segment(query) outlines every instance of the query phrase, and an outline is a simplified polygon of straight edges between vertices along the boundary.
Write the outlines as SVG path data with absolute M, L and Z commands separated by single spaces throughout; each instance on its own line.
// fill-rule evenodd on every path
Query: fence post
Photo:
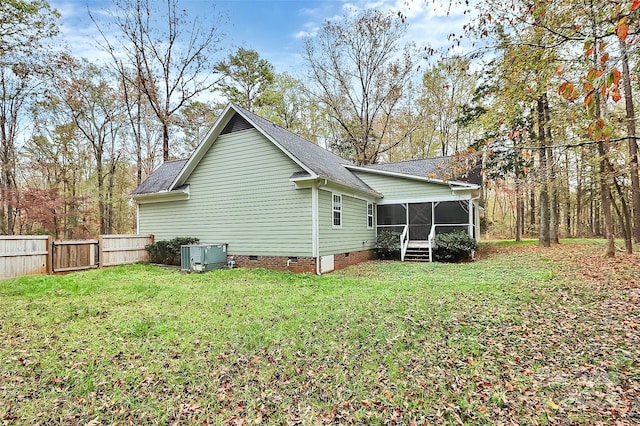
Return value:
M 103 268 L 104 251 L 103 236 L 104 235 L 99 235 L 98 238 L 98 268 Z
M 47 254 L 46 259 L 46 274 L 52 274 L 53 272 L 53 238 L 50 234 L 47 238 L 46 247 Z

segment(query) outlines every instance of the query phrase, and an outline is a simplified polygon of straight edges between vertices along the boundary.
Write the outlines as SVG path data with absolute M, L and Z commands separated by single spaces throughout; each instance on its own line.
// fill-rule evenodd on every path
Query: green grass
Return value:
M 557 254 L 514 249 L 506 253 L 495 253 L 471 263 L 457 265 L 384 262 L 359 265 L 321 277 L 259 270 L 230 270 L 190 275 L 149 266 L 134 265 L 59 276 L 38 276 L 0 282 L 0 418 L 4 424 L 185 424 L 318 424 L 404 424 L 430 422 L 441 424 L 485 424 L 514 421 L 531 424 L 612 422 L 616 420 L 640 420 L 640 408 L 628 402 L 640 383 L 638 331 L 622 321 L 639 317 L 638 307 L 627 303 L 632 289 L 602 289 L 568 275 Z M 593 249 L 594 245 L 582 245 L 581 250 Z

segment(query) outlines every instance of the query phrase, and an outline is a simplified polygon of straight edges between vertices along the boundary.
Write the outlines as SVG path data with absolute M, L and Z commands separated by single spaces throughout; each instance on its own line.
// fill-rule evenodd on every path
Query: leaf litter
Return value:
M 485 248 L 476 262 L 441 270 L 439 265 L 411 265 L 377 262 L 352 268 L 329 278 L 341 284 L 348 279 L 368 288 L 366 292 L 329 287 L 330 283 L 321 281 L 312 298 L 292 307 L 280 302 L 277 314 L 251 319 L 251 302 L 242 301 L 243 314 L 227 320 L 227 337 L 216 342 L 200 328 L 193 329 L 196 337 L 157 334 L 179 326 L 187 318 L 162 314 L 171 327 L 159 329 L 125 328 L 120 334 L 111 319 L 100 315 L 81 319 L 96 327 L 83 338 L 67 338 L 62 328 L 31 324 L 17 313 L 0 316 L 3 360 L 0 369 L 0 419 L 3 424 L 227 424 L 231 425 L 282 424 L 377 424 L 400 425 L 445 424 L 602 424 L 631 425 L 640 423 L 640 256 L 620 255 L 613 259 L 602 258 L 599 245 L 564 244 L 546 250 L 533 245 Z M 492 267 L 498 284 L 486 291 L 458 286 L 451 275 L 468 273 L 480 281 Z M 243 340 L 243 323 L 283 330 L 280 334 L 255 335 L 256 341 Z M 203 316 L 201 327 L 224 329 Z M 148 323 L 152 308 L 134 324 Z M 441 283 L 447 289 L 424 295 Z M 526 278 L 526 270 L 536 270 L 536 279 Z M 110 317 L 116 317 L 117 309 L 109 306 Z

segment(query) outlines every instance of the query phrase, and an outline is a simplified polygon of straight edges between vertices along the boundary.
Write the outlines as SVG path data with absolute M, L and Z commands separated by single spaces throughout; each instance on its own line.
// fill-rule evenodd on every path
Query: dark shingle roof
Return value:
M 333 182 L 339 183 L 375 194 L 379 194 L 343 166 L 346 165 L 354 165 L 351 162 L 265 119 L 241 107 L 234 105 L 234 109 L 240 112 L 249 120 L 257 126 L 262 131 L 283 147 L 290 155 L 294 157 L 317 175 Z
M 438 157 L 425 159 L 403 161 L 399 162 L 377 164 L 362 166 L 365 168 L 417 176 L 422 177 L 427 177 L 428 175 L 433 173 L 437 178 L 444 176 L 443 172 L 446 172 L 448 165 L 451 161 L 453 157 Z
M 180 159 L 182 160 L 177 160 L 165 162 L 152 172 L 131 194 L 135 195 L 154 193 L 169 190 L 171 185 L 182 169 L 187 162 L 187 159 Z
M 449 156 L 447 157 L 437 157 L 433 158 L 412 160 L 391 163 L 387 163 L 368 165 L 362 167 L 376 170 L 403 174 L 421 177 L 429 177 L 444 180 L 455 180 L 478 184 L 481 182 L 478 168 L 473 168 L 468 172 L 468 176 L 456 176 L 456 161 L 455 157 Z

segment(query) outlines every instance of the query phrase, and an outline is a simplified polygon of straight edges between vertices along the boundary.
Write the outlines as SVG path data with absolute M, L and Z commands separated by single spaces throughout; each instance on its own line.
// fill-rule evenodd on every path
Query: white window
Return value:
M 337 194 L 332 194 L 332 228 L 342 228 L 342 196 Z
M 374 212 L 373 203 L 367 202 L 367 228 L 369 229 L 373 229 L 374 225 Z

